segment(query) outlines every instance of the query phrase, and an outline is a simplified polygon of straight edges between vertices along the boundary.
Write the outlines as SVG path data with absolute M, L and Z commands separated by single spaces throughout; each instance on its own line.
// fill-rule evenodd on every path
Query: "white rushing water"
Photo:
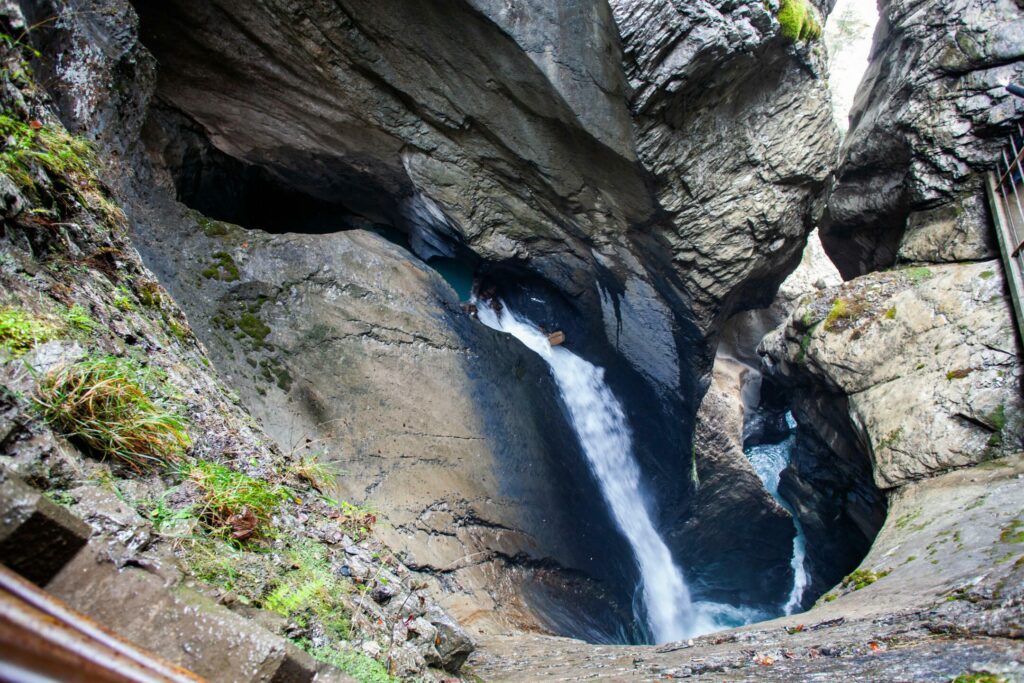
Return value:
M 640 470 L 633 456 L 632 437 L 621 405 L 604 381 L 604 371 L 560 346 L 551 347 L 545 334 L 528 322 L 519 318 L 505 306 L 497 314 L 485 301 L 479 304 L 478 317 L 487 326 L 513 335 L 547 362 L 556 381 L 587 459 L 616 522 L 632 548 L 642 581 L 642 593 L 648 621 L 655 640 L 659 643 L 690 637 L 725 627 L 719 623 L 719 615 L 731 616 L 733 621 L 744 619 L 735 608 L 709 603 L 694 603 L 681 572 L 654 526 L 642 495 Z
M 788 438 L 777 444 L 766 444 L 749 448 L 745 453 L 768 491 L 792 516 L 796 531 L 794 539 L 791 565 L 794 572 L 794 583 L 783 609 L 786 615 L 792 614 L 798 607 L 809 582 L 805 569 L 806 539 L 803 529 L 794 511 L 779 493 L 780 476 L 783 469 L 789 464 L 790 456 L 795 440 L 795 435 L 791 434 Z M 790 430 L 796 429 L 796 423 L 791 413 L 787 413 L 786 418 Z

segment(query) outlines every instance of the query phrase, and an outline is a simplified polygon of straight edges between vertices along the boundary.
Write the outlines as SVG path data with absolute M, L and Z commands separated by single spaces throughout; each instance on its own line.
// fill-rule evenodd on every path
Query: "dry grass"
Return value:
M 179 461 L 190 444 L 183 419 L 156 396 L 153 375 L 129 359 L 106 356 L 87 359 L 58 368 L 46 375 L 40 383 L 35 399 L 45 419 L 70 439 L 83 445 L 95 454 L 120 460 L 138 471 Z

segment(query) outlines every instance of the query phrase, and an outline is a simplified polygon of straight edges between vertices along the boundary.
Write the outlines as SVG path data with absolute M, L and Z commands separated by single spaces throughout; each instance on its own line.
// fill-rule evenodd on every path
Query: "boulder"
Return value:
M 822 243 L 847 279 L 904 260 L 938 262 L 992 258 L 995 245 L 987 224 L 982 177 L 999 156 L 1006 135 L 1024 110 L 1024 102 L 1005 91 L 1003 85 L 1024 75 L 1024 16 L 1015 0 L 941 0 L 933 3 L 916 0 L 885 0 L 879 3 L 880 21 L 876 31 L 870 65 L 857 94 L 835 186 L 831 190 L 822 231 Z
M 1019 451 L 1024 433 L 1024 402 L 1021 398 L 1021 366 L 1018 342 L 999 261 L 901 269 L 864 276 L 823 292 L 797 307 L 786 323 L 763 341 L 761 349 L 767 373 L 796 392 L 800 423 L 809 426 L 836 452 L 869 456 L 875 483 L 885 489 Z

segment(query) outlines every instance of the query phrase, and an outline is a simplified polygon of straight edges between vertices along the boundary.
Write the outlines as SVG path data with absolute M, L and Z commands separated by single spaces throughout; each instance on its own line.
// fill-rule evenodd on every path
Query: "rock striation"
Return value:
M 1024 19 L 1016 2 L 886 0 L 880 3 L 880 16 L 869 68 L 857 95 L 839 169 L 822 228 L 822 243 L 847 279 L 901 261 L 939 262 L 989 259 L 994 255 L 994 242 L 988 229 L 980 172 L 988 170 L 1000 153 L 1007 133 L 1020 112 L 1020 104 L 1003 86 L 1024 74 Z

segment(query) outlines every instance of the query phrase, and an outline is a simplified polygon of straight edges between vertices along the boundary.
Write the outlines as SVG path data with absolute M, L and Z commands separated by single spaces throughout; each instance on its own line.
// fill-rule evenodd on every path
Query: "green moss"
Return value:
M 782 0 L 777 17 L 780 23 L 782 35 L 794 42 L 801 41 L 806 42 L 819 39 L 822 33 L 822 29 L 817 10 L 808 0 Z
M 220 280 L 226 282 L 236 281 L 240 279 L 240 271 L 232 256 L 228 253 L 223 251 L 213 252 L 214 262 L 201 273 L 204 278 Z
M 991 279 L 995 275 L 994 271 L 988 270 L 980 272 L 979 276 L 981 279 L 986 280 Z
M 878 450 L 892 450 L 899 444 L 903 437 L 903 428 L 901 427 L 889 432 L 878 444 Z
M 216 221 L 200 215 L 197 219 L 197 223 L 205 235 L 209 237 L 218 237 L 228 235 L 228 229 L 226 225 L 220 221 Z
M 894 320 L 896 317 L 897 310 L 895 306 L 893 306 L 886 310 L 884 314 L 884 318 L 888 320 Z
M 859 569 L 845 577 L 842 582 L 842 587 L 852 587 L 852 590 L 859 590 L 874 583 L 887 575 L 891 572 L 887 570 L 879 572 L 868 570 Z
M 37 344 L 53 338 L 57 333 L 57 329 L 54 325 L 19 308 L 9 307 L 0 310 L 0 345 L 13 356 L 21 356 Z
M 1001 529 L 1000 540 L 1003 543 L 1011 543 L 1015 544 L 1024 543 L 1024 524 L 1019 518 L 1014 520 Z
M 837 298 L 834 302 L 823 324 L 826 331 L 835 331 L 842 328 L 843 324 L 857 319 L 865 310 L 865 304 L 858 302 L 854 302 L 841 298 Z
M 994 450 L 1000 448 L 1003 444 L 1003 431 L 1007 422 L 1005 408 L 1005 404 L 1001 404 L 994 410 L 985 417 L 985 422 L 992 426 L 993 432 L 989 438 L 987 445 L 990 450 Z
M 950 683 L 1009 683 L 1007 678 L 990 673 L 984 672 L 982 673 L 962 673 L 950 679 Z
M 137 293 L 140 303 L 147 307 L 159 307 L 162 303 L 164 298 L 160 288 L 156 282 L 148 280 L 144 280 L 137 283 Z
M 309 654 L 321 661 L 325 662 L 342 670 L 361 683 L 397 683 L 398 679 L 391 676 L 385 666 L 364 653 L 358 651 L 323 647 L 308 649 Z
M 927 279 L 933 276 L 933 272 L 927 267 L 920 266 L 916 267 L 910 267 L 899 271 L 913 283 L 918 283 Z
M 267 336 L 270 334 L 271 330 L 255 313 L 246 312 L 241 315 L 237 322 L 237 325 L 241 331 L 253 339 L 262 344 Z

